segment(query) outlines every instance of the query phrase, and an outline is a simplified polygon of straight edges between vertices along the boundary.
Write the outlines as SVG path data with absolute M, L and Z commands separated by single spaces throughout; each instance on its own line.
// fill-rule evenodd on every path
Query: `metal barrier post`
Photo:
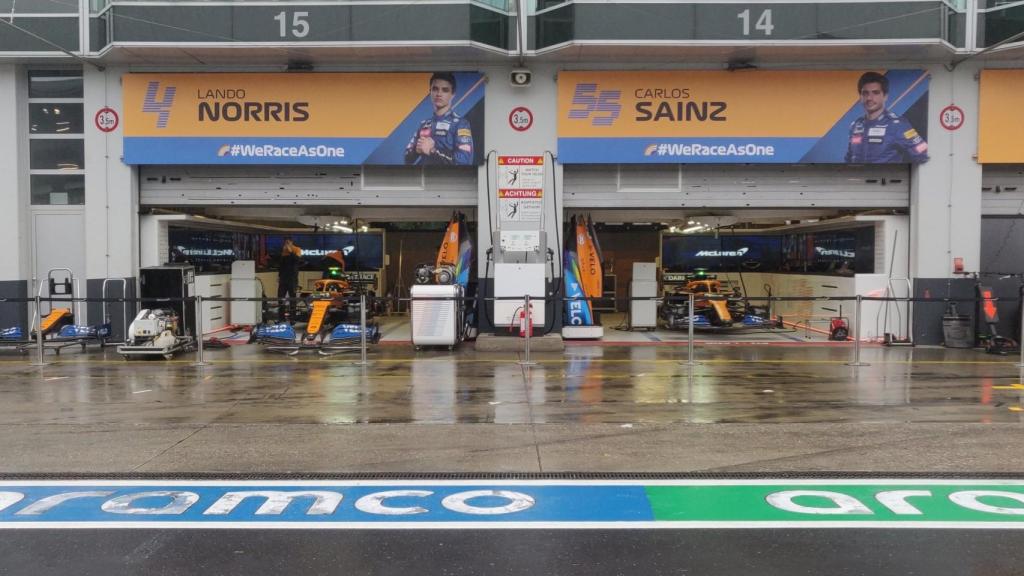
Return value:
M 524 309 L 525 327 L 526 329 L 525 334 L 524 350 L 525 352 L 524 359 L 517 364 L 528 366 L 536 365 L 536 362 L 532 362 L 530 358 L 530 347 L 532 332 L 532 321 L 530 295 L 526 294 L 524 298 Z
M 203 298 L 201 295 L 197 295 L 194 300 L 196 309 L 195 314 L 195 321 L 196 325 L 195 330 L 197 341 L 197 361 L 192 365 L 197 366 L 205 366 L 204 357 L 203 328 L 203 317 L 202 312 L 203 302 Z
M 367 357 L 367 345 L 366 332 L 367 328 L 366 321 L 366 297 L 364 293 L 360 295 L 360 327 L 361 331 L 360 336 L 360 361 L 355 363 L 360 366 L 365 366 L 368 364 Z
M 695 318 L 693 314 L 693 307 L 695 304 L 693 300 L 693 292 L 690 292 L 689 296 L 690 300 L 689 313 L 689 320 L 686 327 L 686 345 L 687 349 L 686 366 L 696 366 L 697 364 L 695 360 L 693 360 L 693 319 Z
M 861 361 L 861 318 L 862 296 L 857 294 L 855 305 L 855 322 L 856 322 L 854 331 L 855 335 L 854 354 L 854 361 L 846 363 L 849 366 L 869 366 L 870 364 Z
M 41 326 L 41 299 L 37 291 L 35 298 L 35 308 L 36 340 L 35 344 L 36 352 L 36 360 L 30 364 L 33 366 L 43 366 L 47 363 L 44 362 L 44 353 L 43 338 Z
M 694 358 L 695 351 L 694 348 L 694 317 L 695 297 L 693 293 L 688 293 L 688 327 L 687 334 L 688 360 L 684 364 L 691 367 L 698 365 Z
M 1021 309 L 1021 332 L 1018 336 L 1018 346 L 1020 350 L 1020 361 L 1017 365 L 1018 368 L 1024 369 L 1024 302 L 1021 302 L 1019 305 Z

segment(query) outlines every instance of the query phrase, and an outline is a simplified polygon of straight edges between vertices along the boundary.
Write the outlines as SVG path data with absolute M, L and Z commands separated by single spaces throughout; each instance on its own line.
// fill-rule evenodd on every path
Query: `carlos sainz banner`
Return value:
M 927 161 L 928 73 L 922 70 L 854 71 L 748 71 L 560 72 L 558 94 L 558 157 L 562 163 L 914 163 Z
M 979 163 L 1024 163 L 1024 146 L 1020 145 L 1021 135 L 1024 131 L 1024 109 L 1021 98 L 1024 93 L 1024 70 L 1016 69 L 989 69 L 981 71 L 980 90 L 979 144 L 978 159 Z
M 132 74 L 124 76 L 124 156 L 126 164 L 208 164 L 475 165 L 483 163 L 484 93 L 483 75 L 473 72 L 420 73 Z

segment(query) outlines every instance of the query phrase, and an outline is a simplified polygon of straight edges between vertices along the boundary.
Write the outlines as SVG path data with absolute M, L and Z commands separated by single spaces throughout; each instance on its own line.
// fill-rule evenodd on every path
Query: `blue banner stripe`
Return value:
M 294 138 L 206 137 L 167 138 L 161 137 L 124 137 L 125 164 L 152 164 L 157 165 L 180 164 L 258 164 L 262 165 L 277 164 L 361 165 L 384 139 L 380 138 Z
M 558 146 L 559 161 L 566 164 L 579 163 L 796 163 L 817 143 L 817 138 L 664 138 L 632 137 L 628 138 L 560 138 Z

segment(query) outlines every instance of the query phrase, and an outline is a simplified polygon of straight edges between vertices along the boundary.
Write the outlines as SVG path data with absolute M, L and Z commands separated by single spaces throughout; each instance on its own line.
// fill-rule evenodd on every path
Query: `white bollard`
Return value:
M 193 366 L 205 366 L 204 358 L 203 335 L 202 327 L 203 319 L 202 311 L 203 303 L 203 298 L 201 295 L 197 295 L 194 300 L 196 308 L 195 313 L 195 333 L 197 341 L 197 360 L 193 364 Z
M 367 342 L 366 333 L 367 329 L 366 318 L 366 298 L 365 294 L 360 294 L 360 327 L 361 331 L 360 336 L 360 361 L 355 365 L 364 366 L 368 365 L 367 354 Z
M 1018 336 L 1018 346 L 1020 350 L 1020 361 L 1017 365 L 1018 368 L 1024 369 L 1024 300 L 1018 304 L 1021 309 L 1021 332 Z M 1021 297 L 1024 298 L 1024 294 L 1021 294 Z
M 42 320 L 41 311 L 41 299 L 37 292 L 35 299 L 36 333 L 36 360 L 30 365 L 35 366 L 45 366 L 43 339 L 41 325 Z
M 869 366 L 870 364 L 861 361 L 861 318 L 862 296 L 857 294 L 855 305 L 855 321 L 856 323 L 854 329 L 855 337 L 854 352 L 854 358 L 853 362 L 848 362 L 847 365 L 856 367 L 863 366 Z
M 694 312 L 695 304 L 695 295 L 691 292 L 688 296 L 688 329 L 687 333 L 688 337 L 688 360 L 684 364 L 690 367 L 696 366 L 698 364 L 695 360 L 694 331 L 694 322 L 695 316 Z
M 537 364 L 530 361 L 530 344 L 532 333 L 532 320 L 530 302 L 530 295 L 526 294 L 524 298 L 524 313 L 526 329 L 525 335 L 524 350 L 525 351 L 524 360 L 520 361 L 518 364 L 525 366 L 532 366 Z

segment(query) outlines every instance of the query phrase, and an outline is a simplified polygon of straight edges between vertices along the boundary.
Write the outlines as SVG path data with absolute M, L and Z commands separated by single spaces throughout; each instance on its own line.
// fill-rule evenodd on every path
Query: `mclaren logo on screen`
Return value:
M 484 76 L 475 72 L 425 72 L 421 73 L 211 74 L 128 74 L 123 78 L 125 110 L 125 162 L 129 164 L 259 164 L 481 165 L 484 158 Z
M 816 253 L 820 256 L 835 256 L 849 258 L 853 258 L 856 256 L 855 252 L 846 250 L 836 249 L 828 249 L 819 246 L 815 248 Z
M 622 72 L 566 71 L 558 74 L 558 132 L 559 160 L 564 163 L 857 163 L 917 163 L 927 161 L 927 141 L 929 72 L 922 70 L 863 70 L 855 71 L 753 71 L 749 72 L 687 71 Z
M 694 257 L 741 257 L 749 252 L 749 247 L 744 247 L 733 251 L 717 250 L 702 250 L 695 253 Z

